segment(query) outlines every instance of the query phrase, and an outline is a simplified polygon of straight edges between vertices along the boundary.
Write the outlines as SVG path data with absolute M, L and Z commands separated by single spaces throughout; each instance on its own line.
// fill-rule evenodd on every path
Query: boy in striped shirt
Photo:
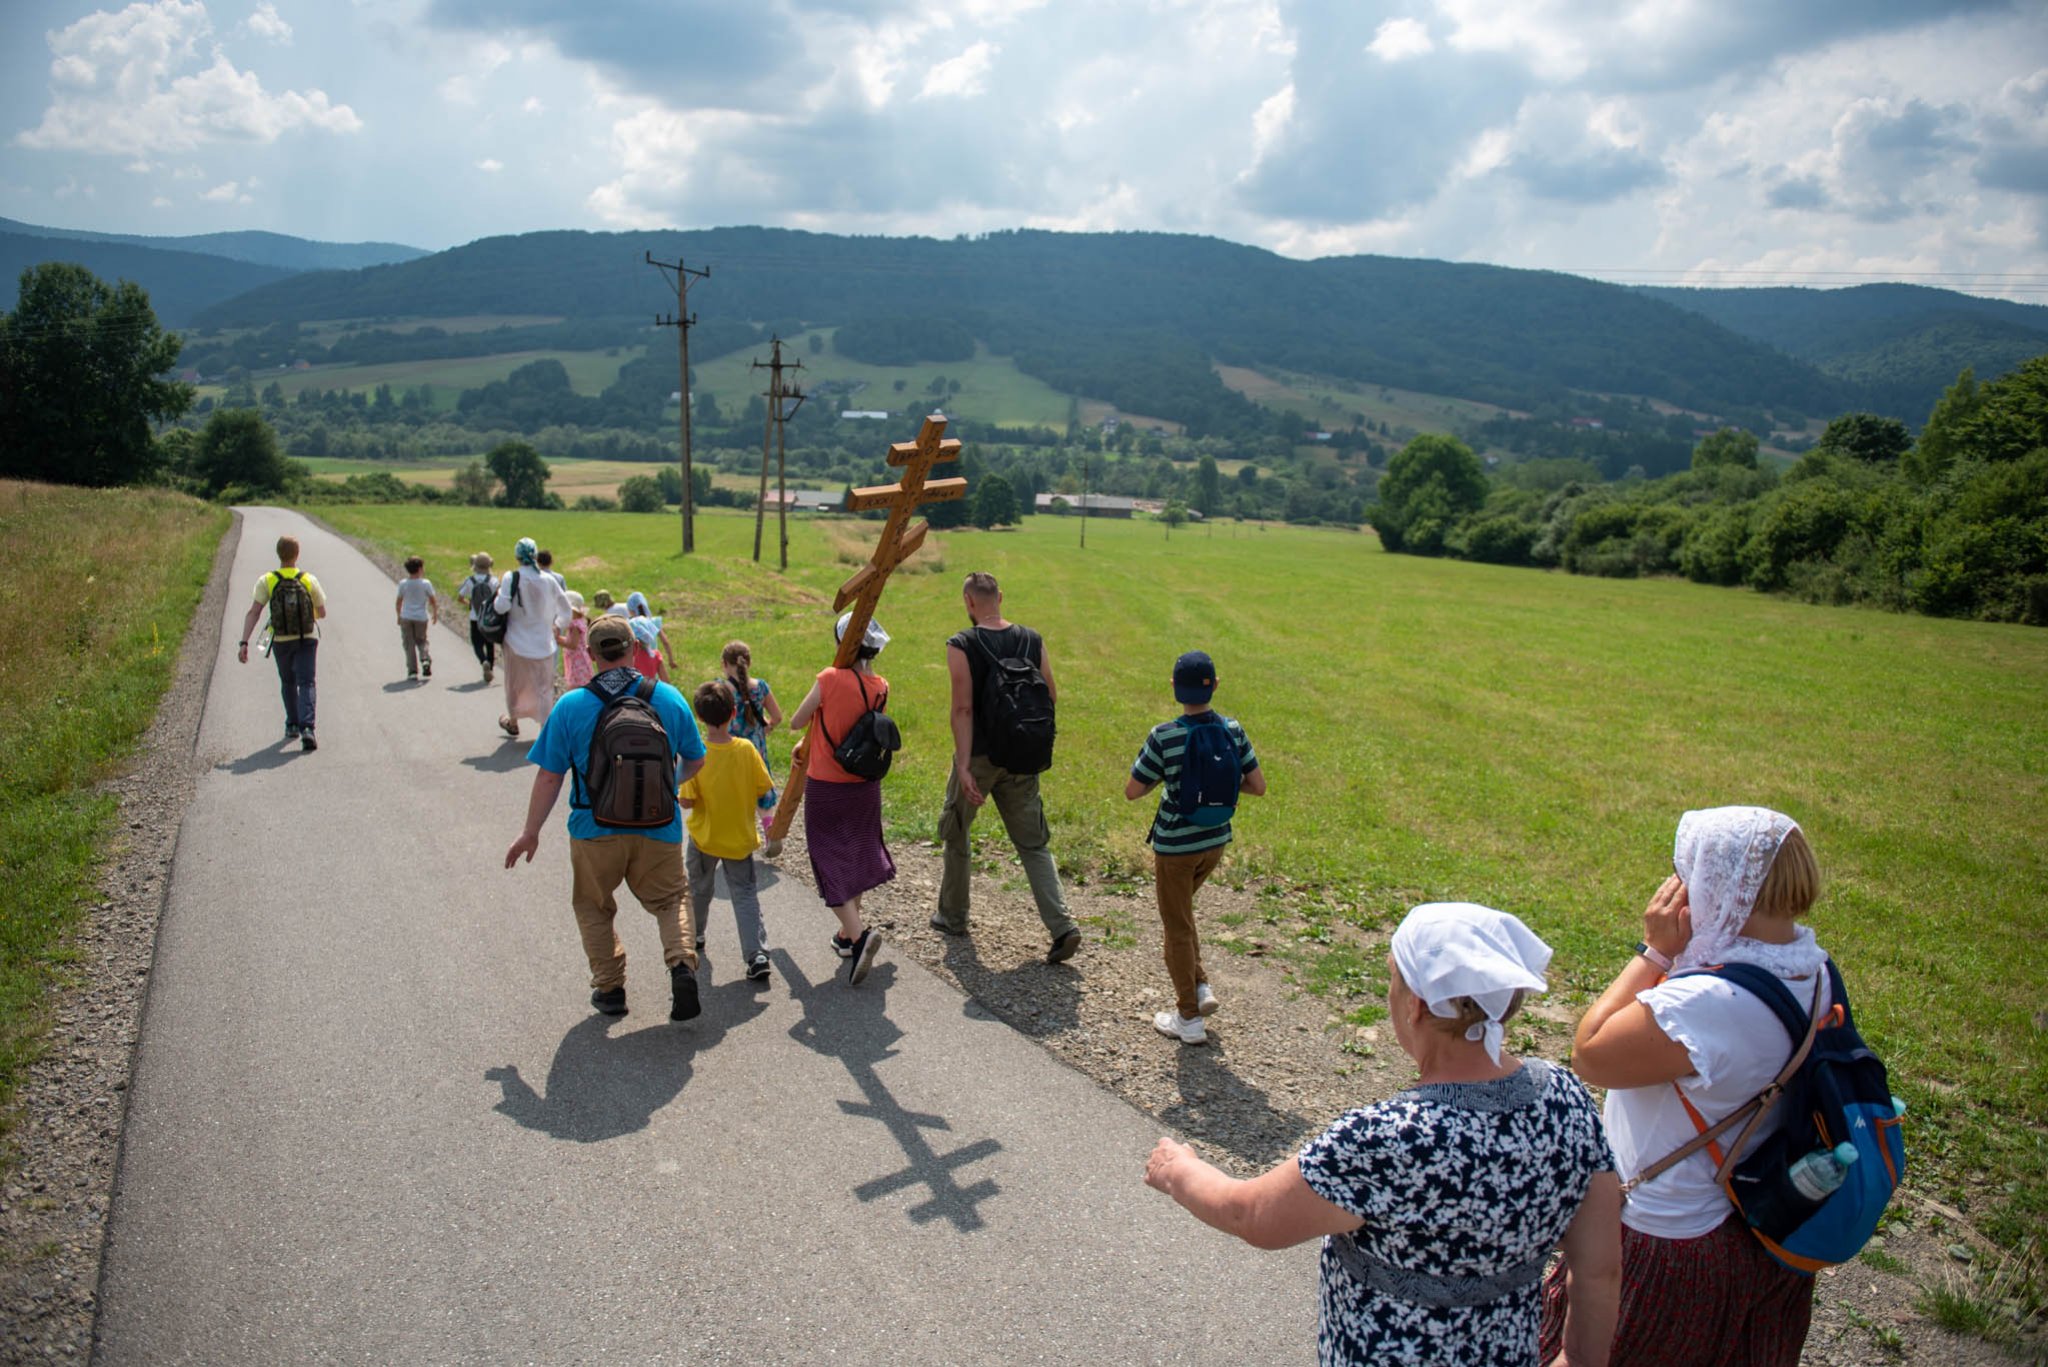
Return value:
M 1193 915 L 1194 894 L 1217 866 L 1232 835 L 1228 810 L 1183 811 L 1182 774 L 1192 728 L 1220 726 L 1237 756 L 1238 793 L 1260 796 L 1266 792 L 1265 778 L 1249 740 L 1237 720 L 1214 713 L 1210 705 L 1216 682 L 1214 664 L 1206 653 L 1193 651 L 1181 655 L 1174 665 L 1171 686 L 1184 714 L 1153 727 L 1138 755 L 1126 785 L 1126 799 L 1135 801 L 1160 786 L 1160 802 L 1148 839 L 1154 850 L 1156 899 L 1162 921 L 1164 957 L 1176 994 L 1176 1009 L 1155 1014 L 1154 1028 L 1189 1045 L 1206 1044 L 1205 1018 L 1219 1005 L 1201 964 L 1199 938 Z

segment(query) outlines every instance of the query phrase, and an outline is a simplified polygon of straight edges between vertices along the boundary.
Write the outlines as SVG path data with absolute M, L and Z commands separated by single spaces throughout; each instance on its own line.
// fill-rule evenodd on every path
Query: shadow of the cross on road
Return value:
M 988 1177 L 962 1187 L 955 1172 L 1002 1150 L 999 1140 L 984 1139 L 938 1154 L 925 1131 L 951 1131 L 944 1116 L 905 1109 L 877 1075 L 877 1064 L 897 1054 L 893 1046 L 903 1033 L 884 1014 L 886 988 L 894 980 L 894 965 L 879 965 L 859 989 L 848 989 L 835 981 L 813 986 L 786 952 L 777 950 L 778 967 L 805 1015 L 789 1032 L 792 1038 L 814 1051 L 840 1060 L 863 1095 L 863 1101 L 838 1101 L 846 1115 L 880 1121 L 909 1160 L 903 1169 L 856 1186 L 853 1194 L 864 1204 L 898 1191 L 923 1186 L 930 1198 L 908 1209 L 909 1218 L 920 1225 L 943 1217 L 961 1234 L 984 1228 L 978 1204 L 999 1194 L 999 1185 Z

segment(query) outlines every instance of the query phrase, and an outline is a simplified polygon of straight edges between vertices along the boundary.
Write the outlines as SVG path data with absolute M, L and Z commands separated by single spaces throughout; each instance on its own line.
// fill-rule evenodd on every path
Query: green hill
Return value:
M 133 280 L 147 291 L 160 322 L 173 327 L 188 325 L 204 309 L 239 293 L 286 278 L 291 272 L 278 267 L 228 259 L 222 256 L 140 247 L 121 242 L 46 238 L 0 232 L 0 308 L 13 309 L 17 298 L 19 277 L 29 267 L 53 261 L 79 263 L 106 281 Z
M 422 249 L 399 244 L 377 242 L 339 243 L 316 241 L 265 231 L 238 231 L 185 236 L 149 236 L 44 227 L 0 218 L 0 233 L 72 241 L 110 243 L 163 251 L 190 252 L 298 272 L 321 270 L 347 270 L 420 258 L 430 253 Z
M 1750 413 L 1773 406 L 1828 413 L 1853 405 L 1850 386 L 1710 321 L 1629 289 L 1555 273 L 1375 256 L 1301 261 L 1214 239 L 1175 235 L 1003 232 L 972 239 L 854 238 L 756 227 L 681 233 L 548 232 L 487 239 L 411 262 L 277 281 L 204 312 L 201 323 L 242 329 L 332 319 L 522 312 L 586 319 L 650 315 L 671 302 L 642 253 L 709 264 L 714 274 L 692 291 L 691 304 L 704 320 L 750 321 L 790 334 L 805 324 L 889 323 L 889 345 L 901 345 L 904 320 L 925 319 L 957 351 L 959 328 L 1050 387 L 1185 424 L 1193 435 L 1268 430 L 1269 419 L 1217 378 L 1213 365 L 1267 365 L 1522 408 L 1577 390 L 1645 395 L 1706 413 Z

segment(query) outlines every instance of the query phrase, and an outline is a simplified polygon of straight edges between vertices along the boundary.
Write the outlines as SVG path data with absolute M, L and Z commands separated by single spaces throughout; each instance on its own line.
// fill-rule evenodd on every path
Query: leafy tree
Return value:
M 628 478 L 618 486 L 618 504 L 623 511 L 635 513 L 651 513 L 663 511 L 664 503 L 661 486 L 655 478 L 644 475 L 636 475 Z
M 1017 500 L 1010 482 L 1001 475 L 989 474 L 982 479 L 974 497 L 973 521 L 976 526 L 986 529 L 1001 525 L 1015 525 L 1019 520 Z
M 1699 470 L 1721 466 L 1749 469 L 1757 469 L 1759 440 L 1754 432 L 1732 427 L 1723 427 L 1699 442 L 1692 454 L 1692 469 Z
M 152 473 L 155 454 L 150 425 L 181 417 L 193 403 L 191 387 L 162 378 L 177 362 L 181 342 L 160 328 L 145 292 L 131 281 L 109 286 L 80 265 L 49 263 L 28 268 L 20 277 L 17 308 L 0 316 L 0 475 L 91 485 L 131 483 Z
M 488 470 L 503 487 L 496 501 L 502 506 L 520 508 L 544 508 L 552 505 L 545 486 L 551 472 L 534 448 L 524 442 L 506 441 L 493 448 L 485 457 Z
M 1206 517 L 1214 517 L 1221 507 L 1221 486 L 1217 463 L 1211 455 L 1204 453 L 1199 459 L 1195 473 L 1194 506 Z
M 494 478 L 489 472 L 482 461 L 472 459 L 455 472 L 452 483 L 456 496 L 465 504 L 472 506 L 484 506 L 492 503 L 495 484 Z
M 272 428 L 256 410 L 220 410 L 211 416 L 201 434 L 193 461 L 195 474 L 207 494 L 214 497 L 228 491 L 270 495 L 284 488 L 289 472 Z
M 1182 526 L 1189 520 L 1189 511 L 1187 505 L 1179 499 L 1174 499 L 1167 502 L 1161 514 L 1161 519 L 1167 526 L 1169 536 L 1172 529 Z
M 1832 420 L 1825 429 L 1816 449 L 1839 453 L 1870 464 L 1884 464 L 1897 461 L 1911 445 L 1911 437 L 1905 425 L 1896 419 L 1868 413 L 1850 413 Z
M 1391 459 L 1378 487 L 1379 505 L 1372 521 L 1387 549 L 1439 554 L 1454 519 L 1478 510 L 1487 499 L 1487 478 L 1477 458 L 1466 444 L 1443 434 L 1424 434 L 1414 439 Z
M 1909 479 L 1922 487 L 1931 484 L 1952 466 L 1966 445 L 1966 431 L 1983 408 L 1985 395 L 1976 381 L 1973 369 L 1965 368 L 1935 405 L 1918 440 L 1902 459 L 1902 468 Z

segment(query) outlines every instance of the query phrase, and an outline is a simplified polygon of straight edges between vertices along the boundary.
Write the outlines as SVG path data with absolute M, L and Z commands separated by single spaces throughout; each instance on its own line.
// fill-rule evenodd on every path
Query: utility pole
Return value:
M 674 264 L 655 260 L 650 253 L 643 252 L 646 263 L 675 277 L 677 310 L 674 316 L 656 316 L 655 325 L 677 327 L 679 339 L 680 436 L 682 488 L 681 492 L 682 554 L 694 552 L 694 498 L 692 452 L 692 411 L 688 355 L 688 332 L 698 319 L 687 310 L 687 290 L 692 279 L 709 279 L 709 266 L 697 271 L 687 268 L 680 256 Z
M 770 370 L 770 386 L 767 392 L 767 407 L 754 543 L 754 560 L 758 563 L 761 557 L 771 437 L 778 449 L 777 476 L 781 545 L 780 568 L 787 569 L 787 503 L 785 466 L 786 444 L 782 433 L 783 425 L 802 403 L 802 391 L 793 385 L 785 388 L 782 376 L 784 370 L 803 369 L 801 361 L 784 362 L 781 353 L 782 342 L 778 336 L 771 338 L 771 361 L 765 364 L 757 360 L 750 363 L 752 368 Z M 797 403 L 785 412 L 783 402 L 785 398 L 794 398 Z
M 1089 505 L 1089 463 L 1085 446 L 1082 450 L 1082 485 L 1080 547 L 1085 549 L 1087 524 Z

